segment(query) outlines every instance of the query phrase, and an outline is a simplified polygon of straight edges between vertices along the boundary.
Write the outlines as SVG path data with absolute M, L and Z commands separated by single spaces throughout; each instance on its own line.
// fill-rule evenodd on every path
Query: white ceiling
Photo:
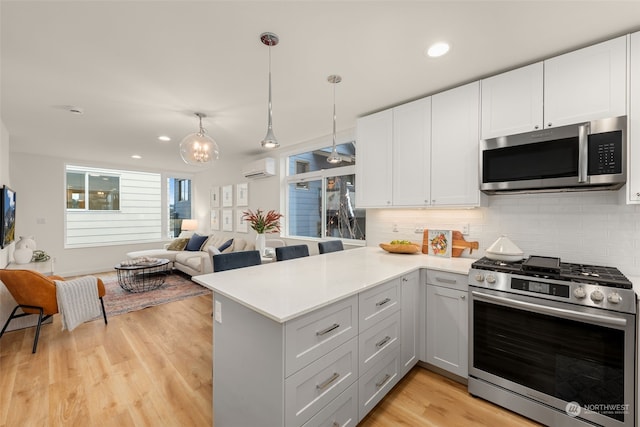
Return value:
M 338 73 L 344 80 L 336 87 L 337 131 L 353 128 L 357 117 L 509 69 L 640 29 L 640 1 L 497 1 L 410 1 L 284 1 L 52 1 L 0 1 L 1 34 L 1 117 L 10 134 L 10 151 L 59 156 L 81 162 L 92 162 L 175 171 L 196 171 L 182 162 L 177 149 L 181 138 L 197 129 L 196 110 L 208 115 L 203 125 L 220 146 L 221 159 L 260 154 L 259 143 L 266 133 L 268 50 L 258 38 L 265 30 L 279 34 L 280 44 L 272 48 L 274 132 L 283 147 L 331 134 L 333 91 L 326 77 Z M 433 41 L 447 40 L 453 47 L 447 56 L 430 60 L 422 53 Z M 84 115 L 70 114 L 64 106 L 83 107 Z M 174 139 L 166 144 L 157 140 L 158 135 L 168 135 Z M 132 153 L 142 155 L 142 160 L 131 160 Z

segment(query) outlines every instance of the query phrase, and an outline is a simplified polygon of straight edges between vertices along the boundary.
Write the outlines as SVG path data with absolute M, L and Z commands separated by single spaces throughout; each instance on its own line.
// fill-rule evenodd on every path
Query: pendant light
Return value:
M 205 134 L 206 132 L 202 125 L 202 120 L 207 115 L 197 112 L 193 114 L 199 118 L 199 131 L 188 135 L 180 142 L 180 154 L 184 162 L 191 165 L 203 166 L 213 160 L 217 160 L 219 157 L 219 149 L 217 143 L 211 138 Z
M 342 78 L 338 75 L 331 75 L 327 77 L 328 82 L 333 83 L 333 140 L 332 153 L 328 156 L 327 161 L 332 164 L 339 164 L 342 160 L 341 156 L 338 154 L 336 144 L 336 113 L 335 92 L 335 88 L 337 84 L 341 82 Z
M 263 44 L 269 47 L 269 76 L 268 109 L 268 130 L 261 144 L 263 148 L 275 148 L 279 147 L 279 143 L 274 135 L 272 127 L 272 100 L 271 77 L 271 47 L 277 45 L 279 41 L 278 35 L 269 32 L 261 33 L 260 39 Z

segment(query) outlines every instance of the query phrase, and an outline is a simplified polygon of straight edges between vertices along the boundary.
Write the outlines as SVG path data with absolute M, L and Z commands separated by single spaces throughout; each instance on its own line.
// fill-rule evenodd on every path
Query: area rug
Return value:
M 95 274 L 95 276 L 101 278 L 105 286 L 106 293 L 103 298 L 107 317 L 114 316 L 158 305 L 181 300 L 192 297 L 203 295 L 210 294 L 210 290 L 192 281 L 188 276 L 178 273 L 172 273 L 167 276 L 163 285 L 157 289 L 145 292 L 136 293 L 132 293 L 121 288 L 118 283 L 117 277 L 115 273 Z

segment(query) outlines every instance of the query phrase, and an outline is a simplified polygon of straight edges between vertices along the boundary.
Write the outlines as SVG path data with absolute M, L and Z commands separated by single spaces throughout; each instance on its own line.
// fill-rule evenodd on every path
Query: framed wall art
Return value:
M 244 182 L 246 183 L 241 183 L 236 185 L 236 206 L 248 206 L 248 183 Z
M 211 206 L 210 204 L 211 209 L 219 208 L 220 206 L 220 187 L 216 186 L 211 189 L 210 199 L 211 201 Z
M 233 206 L 233 185 L 227 185 L 222 187 L 222 206 L 225 207 L 229 207 Z
M 211 230 L 214 231 L 219 231 L 220 229 L 220 214 L 218 209 L 212 209 L 210 213 L 210 222 Z
M 233 231 L 233 210 L 229 209 L 223 209 L 222 212 L 222 230 L 225 231 Z
M 236 231 L 239 232 L 247 233 L 248 231 L 248 223 L 247 221 L 243 219 L 243 211 L 242 209 L 238 209 L 235 211 L 236 215 Z

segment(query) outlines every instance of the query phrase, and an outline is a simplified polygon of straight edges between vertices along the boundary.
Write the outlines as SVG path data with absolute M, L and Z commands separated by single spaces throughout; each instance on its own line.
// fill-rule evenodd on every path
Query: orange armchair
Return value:
M 36 352 L 38 340 L 41 324 L 53 315 L 59 312 L 58 307 L 56 293 L 56 285 L 54 280 L 64 280 L 64 278 L 57 276 L 45 276 L 38 272 L 30 270 L 10 270 L 0 269 L 0 279 L 4 284 L 18 304 L 14 309 L 0 332 L 0 338 L 1 338 L 12 319 L 34 314 L 38 316 L 38 320 L 32 353 Z M 104 284 L 99 277 L 97 280 L 99 297 L 105 324 L 108 324 L 103 299 L 105 292 Z M 16 314 L 17 309 L 22 308 L 22 313 Z

